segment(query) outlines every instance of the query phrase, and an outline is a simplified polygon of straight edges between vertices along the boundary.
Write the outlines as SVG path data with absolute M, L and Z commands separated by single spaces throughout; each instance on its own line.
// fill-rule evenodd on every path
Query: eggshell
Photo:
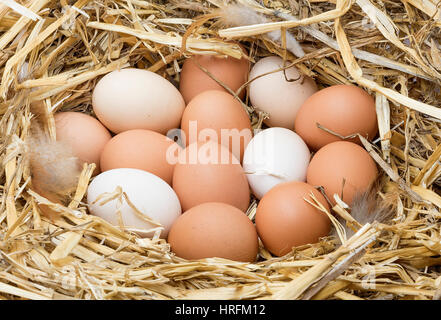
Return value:
M 161 238 L 166 238 L 170 228 L 173 223 L 181 214 L 181 207 L 178 198 L 172 188 L 164 181 L 158 177 L 148 172 L 142 170 L 130 168 L 119 168 L 103 172 L 94 178 L 88 187 L 87 196 L 87 202 L 91 213 L 102 218 L 110 223 L 119 227 L 118 216 L 118 208 L 119 208 L 124 226 L 144 237 L 151 237 L 154 233 L 151 229 L 156 226 L 144 220 L 136 214 L 136 212 L 127 201 L 124 196 L 112 200 L 102 205 L 103 198 L 98 198 L 102 195 L 114 193 L 119 186 L 127 195 L 129 200 L 137 210 L 159 223 L 164 227 L 161 233 Z M 122 204 L 118 203 L 121 198 Z
M 270 56 L 259 60 L 252 68 L 249 75 L 250 84 L 249 85 L 249 95 L 251 103 L 257 110 L 263 111 L 269 113 L 269 119 L 264 120 L 265 124 L 272 127 L 282 127 L 290 129 L 294 129 L 294 123 L 298 110 L 307 98 L 317 91 L 317 87 L 314 81 L 309 77 L 301 73 L 298 69 L 293 66 L 285 70 L 269 73 L 273 71 L 284 67 L 283 63 L 283 59 L 277 56 Z
M 342 141 L 342 139 L 335 135 L 317 127 L 317 123 L 327 129 L 344 137 L 358 133 L 366 138 L 371 139 L 375 137 L 378 129 L 377 122 L 375 103 L 374 99 L 365 91 L 357 86 L 349 85 L 336 85 L 321 90 L 309 97 L 302 106 L 297 115 L 295 122 L 295 131 L 301 136 L 311 149 L 316 150 L 334 141 Z M 346 141 L 361 143 L 358 137 Z
M 181 122 L 181 128 L 185 134 L 187 146 L 192 142 L 211 140 L 223 145 L 228 148 L 238 159 L 242 159 L 244 150 L 246 146 L 252 138 L 252 129 L 250 120 L 248 115 L 239 101 L 231 95 L 225 92 L 217 90 L 209 90 L 201 93 L 196 96 L 190 101 L 185 110 Z
M 112 138 L 105 146 L 101 154 L 100 163 L 103 171 L 119 168 L 132 168 L 144 170 L 154 174 L 170 184 L 172 183 L 172 179 L 174 167 L 174 163 L 167 159 L 169 151 L 176 156 L 179 151 L 180 147 L 173 141 L 167 137 L 154 131 L 141 129 L 130 130 L 120 133 Z
M 185 105 L 183 98 L 177 89 L 168 81 L 159 75 L 146 70 L 130 68 L 120 70 L 116 70 L 109 73 L 99 80 L 94 89 L 92 97 L 92 102 L 94 111 L 100 121 L 112 132 L 117 133 L 133 129 L 146 129 L 165 134 L 170 130 L 179 126 L 182 115 Z
M 205 69 L 216 79 L 235 92 L 247 81 L 250 63 L 245 57 L 238 59 L 231 57 L 222 57 L 211 55 L 195 55 L 185 60 L 180 75 L 180 82 L 179 89 L 187 105 L 191 99 L 200 93 L 207 90 L 219 90 L 227 92 L 224 88 L 199 67 L 199 65 Z M 242 90 L 238 97 L 242 98 L 245 96 L 245 90 Z
M 173 187 L 180 200 L 183 210 L 186 211 L 195 206 L 207 202 L 217 202 L 226 203 L 234 206 L 243 211 L 246 211 L 249 205 L 250 197 L 250 193 L 247 179 L 239 162 L 229 151 L 226 147 L 220 145 L 212 141 L 204 143 L 199 142 L 191 144 L 182 152 L 178 163 L 176 164 L 173 176 Z
M 258 251 L 258 239 L 256 230 L 250 219 L 241 211 L 233 206 L 222 203 L 215 203 L 211 202 L 198 205 L 183 213 L 176 221 L 171 228 L 168 238 L 171 249 L 177 256 L 190 260 L 217 257 L 228 259 L 236 261 L 249 262 L 255 261 Z
M 54 115 L 57 140 L 65 142 L 72 150 L 75 155 L 83 162 L 96 164 L 96 168 L 93 174 L 98 174 L 100 171 L 100 155 L 106 144 L 111 138 L 111 134 L 109 132 L 98 120 L 91 116 L 78 112 L 59 112 Z
M 258 234 L 265 248 L 273 254 L 277 256 L 282 256 L 290 252 L 293 247 L 314 243 L 318 242 L 320 237 L 324 237 L 330 232 L 331 222 L 327 215 L 316 208 L 305 200 L 306 199 L 314 203 L 314 201 L 311 197 L 311 192 L 315 197 L 323 206 L 329 210 L 326 200 L 314 187 L 306 183 L 294 181 L 280 184 L 269 191 L 260 201 L 256 212 L 255 221 Z
M 340 197 L 343 195 L 342 200 L 350 206 L 355 194 L 367 191 L 370 186 L 377 178 L 378 172 L 375 162 L 370 156 L 368 152 L 355 143 L 343 141 L 337 141 L 326 145 L 319 150 L 314 156 L 311 161 L 307 171 L 307 182 L 312 185 L 317 186 L 323 186 L 326 194 L 330 201 L 335 204 L 333 195 L 337 193 Z
M 263 130 L 256 134 L 248 145 L 245 151 L 243 163 L 244 172 L 246 172 L 249 184 L 255 196 L 260 199 L 273 187 L 283 182 L 292 181 L 305 181 L 310 158 L 310 153 L 308 148 L 301 138 L 294 132 L 285 128 L 275 127 Z

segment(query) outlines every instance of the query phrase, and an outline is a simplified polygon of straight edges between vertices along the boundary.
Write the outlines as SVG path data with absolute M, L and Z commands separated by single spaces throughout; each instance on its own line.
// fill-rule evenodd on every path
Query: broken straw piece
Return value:
M 13 0 L 1 0 L 2 3 L 21 15 L 25 16 L 34 21 L 38 20 L 42 20 L 42 18 L 37 14 L 27 8 L 22 5 L 21 5 Z

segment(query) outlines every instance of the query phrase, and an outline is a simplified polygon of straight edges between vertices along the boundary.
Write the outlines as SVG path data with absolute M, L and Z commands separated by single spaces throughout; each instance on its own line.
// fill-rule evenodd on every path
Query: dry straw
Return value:
M 240 0 L 233 3 L 199 0 L 170 1 L 106 0 L 51 1 L 47 0 L 10 0 L 0 3 L 0 157 L 1 165 L 0 180 L 0 299 L 11 299 L 441 299 L 440 175 L 441 135 L 441 2 L 437 0 L 409 0 L 393 1 L 371 0 Z M 231 39 L 238 39 L 249 51 L 249 59 L 253 61 L 270 54 L 280 55 L 324 86 L 342 83 L 358 84 L 375 96 L 380 138 L 372 143 L 363 140 L 364 145 L 378 164 L 381 172 L 378 194 L 383 201 L 394 205 L 394 214 L 388 221 L 360 224 L 351 217 L 349 208 L 340 201 L 333 211 L 343 223 L 358 231 L 348 239 L 339 221 L 333 221 L 339 237 L 328 236 L 318 243 L 295 248 L 284 257 L 273 257 L 261 247 L 257 263 L 242 263 L 219 259 L 186 261 L 173 255 L 164 239 L 140 239 L 130 232 L 87 214 L 84 197 L 94 166 L 84 166 L 75 189 L 63 204 L 54 202 L 34 190 L 26 145 L 29 141 L 32 127 L 38 123 L 53 140 L 56 135 L 53 118 L 54 112 L 72 110 L 91 114 L 91 92 L 99 77 L 115 69 L 130 66 L 152 70 L 177 84 L 182 60 L 193 53 L 241 56 L 241 50 Z M 261 15 L 258 25 L 231 26 L 221 11 L 226 5 L 237 5 Z M 300 58 L 285 49 L 287 31 L 303 46 Z M 254 124 L 260 126 L 265 115 L 257 113 L 248 105 Z M 254 201 L 248 210 L 249 218 L 255 217 Z M 280 41 L 265 34 L 280 31 Z

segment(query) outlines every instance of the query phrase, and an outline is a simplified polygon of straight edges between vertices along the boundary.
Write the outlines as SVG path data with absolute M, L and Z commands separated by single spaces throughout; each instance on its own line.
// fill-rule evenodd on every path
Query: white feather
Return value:
M 26 141 L 27 147 L 27 153 L 31 171 L 32 181 L 32 185 L 38 193 L 52 201 L 57 202 L 61 201 L 63 197 L 68 195 L 76 189 L 78 181 L 81 171 L 81 167 L 78 159 L 73 154 L 72 150 L 64 143 L 50 139 L 41 129 L 34 129 L 31 135 Z
M 249 7 L 243 5 L 235 4 L 230 4 L 228 5 L 220 6 L 219 11 L 221 15 L 221 20 L 224 25 L 230 27 L 236 27 L 248 25 L 258 24 L 262 24 L 266 23 L 271 22 L 268 18 Z M 298 42 L 295 38 L 291 33 L 287 31 L 286 34 L 286 47 L 291 53 L 297 57 L 303 57 L 305 54 L 302 48 Z M 282 35 L 280 30 L 276 30 L 268 33 L 266 35 L 269 39 L 281 45 L 282 43 Z

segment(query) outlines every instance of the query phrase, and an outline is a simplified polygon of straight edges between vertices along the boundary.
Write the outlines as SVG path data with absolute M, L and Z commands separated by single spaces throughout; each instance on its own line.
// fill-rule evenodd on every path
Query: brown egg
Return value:
M 336 85 L 321 90 L 309 97 L 303 104 L 297 114 L 295 121 L 295 130 L 303 139 L 312 150 L 317 150 L 329 143 L 343 140 L 335 135 L 317 127 L 317 123 L 327 129 L 344 137 L 357 133 L 369 139 L 374 138 L 378 131 L 375 103 L 374 99 L 365 91 L 357 86 L 349 85 Z M 359 137 L 347 141 L 360 143 Z
M 376 164 L 367 151 L 355 143 L 343 141 L 339 141 L 330 143 L 322 148 L 315 154 L 310 163 L 307 172 L 307 183 L 316 186 L 323 186 L 327 196 L 334 205 L 335 203 L 333 194 L 338 194 L 344 202 L 350 205 L 356 193 L 365 192 L 375 180 L 378 174 Z
M 100 162 L 102 171 L 105 171 L 118 168 L 133 168 L 147 171 L 159 177 L 171 185 L 173 176 L 174 164 L 172 161 L 168 161 L 167 154 L 169 151 L 174 153 L 177 157 L 177 153 L 180 148 L 174 141 L 163 135 L 150 130 L 138 129 L 121 132 L 112 138 L 105 146 L 101 154 Z
M 252 138 L 252 129 L 250 120 L 246 112 L 239 101 L 229 94 L 225 92 L 217 90 L 209 90 L 201 93 L 194 97 L 187 106 L 184 112 L 181 122 L 181 128 L 185 134 L 187 145 L 194 142 L 212 140 L 227 147 L 238 159 L 242 159 L 244 151 L 246 146 Z
M 191 144 L 182 152 L 178 163 L 176 164 L 173 176 L 173 187 L 180 200 L 183 212 L 197 205 L 207 202 L 217 202 L 226 203 L 234 206 L 243 211 L 246 211 L 249 205 L 250 197 L 250 192 L 246 176 L 238 160 L 230 153 L 228 149 L 212 141 L 209 141 L 204 143 L 200 142 Z
M 256 230 L 253 224 L 246 214 L 238 209 L 230 205 L 222 203 L 209 202 L 196 206 L 185 212 L 175 221 L 170 230 L 168 237 L 168 241 L 172 251 L 178 256 L 190 260 L 217 257 L 244 262 L 251 262 L 255 261 L 258 251 L 258 239 Z
M 203 71 L 198 65 L 204 68 L 219 81 L 235 92 L 247 81 L 250 63 L 245 57 L 238 59 L 231 57 L 220 57 L 212 55 L 195 55 L 185 60 L 180 75 L 180 82 L 179 89 L 187 105 L 193 97 L 202 92 L 208 90 L 219 90 L 227 92 L 224 88 Z M 243 98 L 246 90 L 242 90 L 239 97 Z
M 59 112 L 54 115 L 56 130 L 57 141 L 62 141 L 71 147 L 73 152 L 82 162 L 95 163 L 96 167 L 94 174 L 98 174 L 100 171 L 100 155 L 106 143 L 111 139 L 111 135 L 109 132 L 98 120 L 91 116 L 78 112 Z
M 319 238 L 326 236 L 330 232 L 331 222 L 327 215 L 316 208 L 304 199 L 314 202 L 310 195 L 312 193 L 319 202 L 329 210 L 326 200 L 314 187 L 306 183 L 294 181 L 280 184 L 273 188 L 260 200 L 255 217 L 255 221 L 258 234 L 262 241 L 266 249 L 276 256 L 282 256 L 290 252 L 293 247 L 319 242 Z

